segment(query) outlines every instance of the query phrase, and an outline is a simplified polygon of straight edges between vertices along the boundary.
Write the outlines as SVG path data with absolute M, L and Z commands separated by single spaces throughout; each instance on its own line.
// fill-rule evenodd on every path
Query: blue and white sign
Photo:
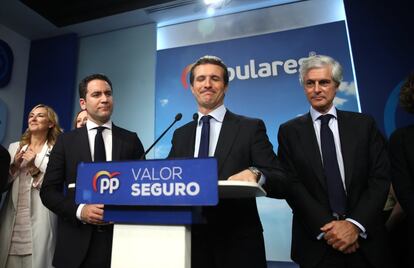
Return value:
M 88 163 L 80 163 L 78 167 L 78 176 L 76 184 L 76 202 L 88 204 L 125 205 L 164 206 L 195 206 L 216 205 L 218 202 L 218 193 L 217 162 L 215 158 L 199 159 L 161 160 L 130 161 L 126 162 Z

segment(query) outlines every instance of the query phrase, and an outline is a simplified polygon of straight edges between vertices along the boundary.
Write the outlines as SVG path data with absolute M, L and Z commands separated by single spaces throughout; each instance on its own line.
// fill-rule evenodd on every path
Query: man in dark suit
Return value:
M 291 252 L 292 259 L 303 267 L 392 267 L 386 247 L 385 232 L 381 214 L 389 189 L 389 163 L 386 153 L 384 140 L 371 117 L 358 113 L 340 111 L 335 108 L 333 101 L 342 79 L 342 66 L 330 57 L 318 55 L 310 57 L 303 62 L 300 68 L 300 80 L 304 88 L 305 94 L 311 106 L 309 113 L 291 120 L 281 125 L 278 134 L 279 147 L 278 155 L 288 173 L 290 181 L 290 191 L 287 200 L 293 211 L 293 226 Z
M 75 204 L 75 185 L 77 177 L 77 165 L 81 162 L 113 161 L 139 159 L 144 152 L 142 144 L 135 133 L 125 130 L 114 125 L 110 119 L 113 107 L 112 90 L 112 83 L 106 76 L 99 74 L 93 74 L 83 79 L 79 85 L 80 107 L 88 112 L 88 120 L 86 126 L 60 135 L 51 153 L 50 159 L 40 194 L 44 205 L 57 214 L 59 218 L 57 242 L 53 261 L 53 265 L 58 268 L 63 267 L 110 267 L 113 229 L 113 225 L 103 221 L 104 208 L 103 204 Z
M 9 171 L 10 159 L 10 155 L 8 151 L 1 145 L 0 146 L 0 204 L 2 195 L 1 194 L 3 191 L 7 183 L 8 179 Z
M 263 121 L 237 115 L 226 109 L 223 103 L 229 80 L 227 68 L 219 58 L 212 56 L 204 56 L 194 63 L 190 72 L 191 89 L 198 105 L 198 119 L 188 123 L 174 132 L 169 158 L 182 157 L 215 157 L 218 162 L 218 174 L 219 180 L 238 180 L 262 183 L 266 179 L 265 188 L 276 196 L 280 196 L 282 191 L 281 183 L 283 178 L 278 162 L 268 139 Z M 201 212 L 207 223 L 192 226 L 192 267 L 224 267 L 252 268 L 266 267 L 265 252 L 262 227 L 257 210 L 255 197 L 243 199 L 220 199 L 218 205 L 214 207 L 204 207 Z M 205 132 L 207 125 L 209 130 Z

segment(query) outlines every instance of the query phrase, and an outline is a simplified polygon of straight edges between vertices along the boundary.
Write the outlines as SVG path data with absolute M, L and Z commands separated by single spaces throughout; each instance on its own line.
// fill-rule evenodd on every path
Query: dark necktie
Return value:
M 210 119 L 213 117 L 209 115 L 207 115 L 202 117 L 201 117 L 200 121 L 202 121 L 202 126 L 200 142 L 199 150 L 198 155 L 199 158 L 204 157 L 208 157 L 209 155 L 209 147 L 210 127 Z
M 327 182 L 329 199 L 331 208 L 333 212 L 341 216 L 345 216 L 346 206 L 346 194 L 344 189 L 338 164 L 333 133 L 329 127 L 328 123 L 334 116 L 330 114 L 326 114 L 319 117 L 321 124 L 320 134 L 321 140 L 321 148 L 324 168 Z
M 102 134 L 103 130 L 107 128 L 106 127 L 100 126 L 98 127 L 96 127 L 97 132 L 95 137 L 94 152 L 94 162 L 105 162 L 106 160 L 106 155 L 104 142 Z

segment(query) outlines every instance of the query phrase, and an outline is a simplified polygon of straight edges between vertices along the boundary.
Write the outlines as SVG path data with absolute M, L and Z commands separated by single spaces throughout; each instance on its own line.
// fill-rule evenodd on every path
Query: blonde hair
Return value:
M 54 110 L 50 107 L 44 104 L 38 104 L 32 108 L 31 112 L 36 109 L 38 108 L 42 108 L 46 109 L 47 113 L 47 116 L 49 120 L 53 125 L 53 127 L 48 130 L 47 137 L 47 141 L 49 146 L 53 146 L 55 143 L 57 139 L 58 135 L 62 133 L 62 129 L 59 124 L 58 120 L 58 116 Z M 23 134 L 20 141 L 20 145 L 21 147 L 27 144 L 30 144 L 31 137 L 32 133 L 28 127 L 25 132 Z

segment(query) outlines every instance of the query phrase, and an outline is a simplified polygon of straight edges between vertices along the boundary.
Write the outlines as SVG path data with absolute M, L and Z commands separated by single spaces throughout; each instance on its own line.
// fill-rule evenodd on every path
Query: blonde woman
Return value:
M 6 267 L 19 268 L 41 267 L 43 268 L 52 267 L 52 259 L 54 251 L 56 236 L 56 216 L 42 204 L 39 194 L 51 150 L 56 141 L 58 135 L 62 132 L 58 122 L 58 118 L 53 109 L 40 103 L 32 109 L 28 117 L 28 128 L 22 136 L 20 141 L 10 144 L 9 151 L 11 158 L 8 183 L 8 192 L 0 214 L 0 268 Z

